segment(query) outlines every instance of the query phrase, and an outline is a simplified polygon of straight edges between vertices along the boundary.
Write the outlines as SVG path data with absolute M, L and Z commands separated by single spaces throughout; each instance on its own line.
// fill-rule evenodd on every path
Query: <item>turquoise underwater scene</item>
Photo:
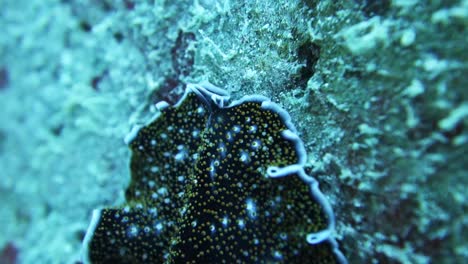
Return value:
M 467 263 L 468 251 L 468 1 L 368 0 L 248 0 L 0 0 L 0 225 L 0 264 L 171 263 L 400 263 L 404 264 Z

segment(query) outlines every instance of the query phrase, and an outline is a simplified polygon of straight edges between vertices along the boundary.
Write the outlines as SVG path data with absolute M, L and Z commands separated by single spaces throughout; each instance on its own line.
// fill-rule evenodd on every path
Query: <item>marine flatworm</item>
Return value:
M 131 181 L 125 193 L 127 203 L 120 207 L 95 210 L 83 246 L 83 255 L 85 263 L 347 263 L 333 237 L 334 217 L 330 206 L 320 191 L 316 180 L 306 174 L 303 167 L 306 161 L 305 149 L 288 114 L 277 105 L 263 96 L 248 96 L 230 103 L 227 92 L 208 83 L 187 85 L 184 96 L 173 106 L 163 102 L 156 105 L 160 111 L 146 126 L 135 128 L 126 138 L 132 152 L 131 163 Z

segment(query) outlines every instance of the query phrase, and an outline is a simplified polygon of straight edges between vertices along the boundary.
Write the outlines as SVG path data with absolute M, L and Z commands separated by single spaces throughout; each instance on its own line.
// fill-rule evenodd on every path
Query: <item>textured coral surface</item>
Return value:
M 462 263 L 468 257 L 467 224 L 467 121 L 468 111 L 467 46 L 468 4 L 466 0 L 431 1 L 399 0 L 374 1 L 364 0 L 344 1 L 289 0 L 267 1 L 206 0 L 156 1 L 132 0 L 1 0 L 0 17 L 0 166 L 2 173 L 0 184 L 0 222 L 3 228 L 0 237 L 0 249 L 11 243 L 16 246 L 20 263 L 74 263 L 80 259 L 81 244 L 94 207 L 115 207 L 123 203 L 130 178 L 130 152 L 122 139 L 134 123 L 143 123 L 157 111 L 153 104 L 162 99 L 175 102 L 183 91 L 184 82 L 195 83 L 206 80 L 229 91 L 234 99 L 250 94 L 266 95 L 289 112 L 308 153 L 306 168 L 310 175 L 315 175 L 336 213 L 338 238 L 342 249 L 352 263 Z

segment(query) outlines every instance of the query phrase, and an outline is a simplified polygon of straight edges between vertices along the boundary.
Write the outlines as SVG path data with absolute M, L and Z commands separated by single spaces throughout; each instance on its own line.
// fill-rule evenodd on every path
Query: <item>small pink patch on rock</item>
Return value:
M 3 248 L 0 253 L 0 264 L 13 264 L 17 263 L 18 253 L 18 249 L 12 242 L 8 242 Z

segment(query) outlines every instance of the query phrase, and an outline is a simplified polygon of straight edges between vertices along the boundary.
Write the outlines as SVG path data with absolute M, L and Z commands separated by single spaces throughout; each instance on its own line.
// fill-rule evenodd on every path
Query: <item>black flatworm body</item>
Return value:
M 119 208 L 95 210 L 92 221 L 84 242 L 84 261 L 91 263 L 329 263 L 346 262 L 332 236 L 334 225 L 333 213 L 320 191 L 315 179 L 305 174 L 303 167 L 306 157 L 303 143 L 297 136 L 288 114 L 277 105 L 262 96 L 245 97 L 226 106 L 228 97 L 226 92 L 209 84 L 188 84 L 184 97 L 174 106 L 159 102 L 160 114 L 147 125 L 134 130 L 127 139 L 132 152 L 131 165 L 131 181 L 126 191 L 126 204 Z

